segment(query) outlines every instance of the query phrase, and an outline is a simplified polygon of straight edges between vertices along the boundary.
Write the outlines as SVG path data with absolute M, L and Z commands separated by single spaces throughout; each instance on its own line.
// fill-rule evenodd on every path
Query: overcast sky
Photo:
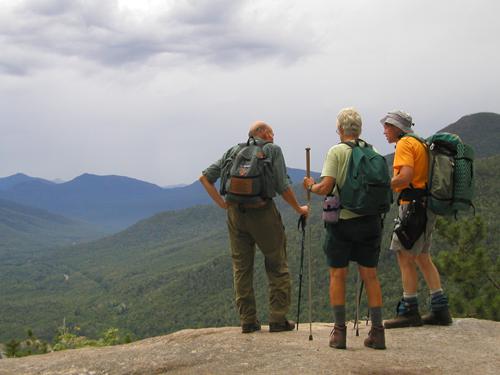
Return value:
M 378 121 L 388 110 L 401 108 L 413 114 L 416 132 L 426 136 L 467 114 L 484 111 L 500 113 L 500 2 L 493 0 L 377 0 L 353 1 L 321 0 L 191 0 L 31 0 L 0 0 L 0 177 L 20 172 L 43 178 L 69 180 L 83 173 L 124 175 L 163 185 L 192 182 L 231 145 L 245 140 L 249 125 L 255 120 L 265 120 L 274 127 L 276 143 L 282 147 L 289 167 L 305 168 L 305 146 L 311 147 L 312 168 L 320 171 L 327 149 L 338 141 L 335 131 L 335 118 L 341 107 L 356 106 L 363 118 L 363 137 L 384 153 L 391 152 L 392 146 L 387 145 Z

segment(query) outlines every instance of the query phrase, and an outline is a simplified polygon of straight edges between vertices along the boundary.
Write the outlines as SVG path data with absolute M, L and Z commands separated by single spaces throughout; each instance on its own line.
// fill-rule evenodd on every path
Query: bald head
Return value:
M 254 136 L 260 136 L 258 135 L 262 132 L 268 131 L 270 128 L 270 126 L 264 122 L 262 121 L 256 121 L 250 126 L 249 133 L 248 132 L 249 137 Z
M 262 121 L 257 121 L 252 124 L 248 133 L 249 137 L 254 137 L 262 139 L 269 142 L 273 142 L 274 138 L 274 136 L 273 129 L 269 125 Z

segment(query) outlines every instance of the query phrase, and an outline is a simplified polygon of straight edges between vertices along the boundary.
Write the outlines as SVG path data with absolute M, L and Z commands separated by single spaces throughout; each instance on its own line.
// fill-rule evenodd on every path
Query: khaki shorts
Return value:
M 414 255 L 417 255 L 421 253 L 426 253 L 430 252 L 431 245 L 432 239 L 432 234 L 434 230 L 436 221 L 436 215 L 431 211 L 427 208 L 427 221 L 426 228 L 425 232 L 421 235 L 411 249 L 406 249 L 401 243 L 395 233 L 393 233 L 391 243 L 389 249 L 393 251 L 397 251 L 402 250 L 408 251 Z M 408 204 L 401 204 L 399 207 L 399 217 L 403 218 L 409 206 Z

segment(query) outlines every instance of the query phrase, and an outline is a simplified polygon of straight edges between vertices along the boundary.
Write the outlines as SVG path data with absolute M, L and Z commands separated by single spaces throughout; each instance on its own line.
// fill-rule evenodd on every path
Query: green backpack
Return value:
M 356 143 L 350 142 L 342 142 L 351 147 L 352 151 L 349 163 L 345 181 L 342 188 L 339 192 L 341 207 L 361 215 L 372 215 L 383 214 L 388 212 L 392 203 L 392 193 L 390 185 L 391 181 L 387 164 L 385 158 L 374 150 L 372 146 L 365 142 L 365 146 L 362 148 L 357 140 Z
M 242 143 L 235 146 L 229 154 L 228 158 L 224 161 L 221 176 L 220 193 L 225 196 L 227 201 L 238 203 L 256 203 L 262 201 L 262 199 L 271 198 L 275 196 L 273 188 L 271 161 L 264 149 L 267 142 L 260 142 L 251 137 L 246 143 Z
M 427 189 L 428 201 L 428 207 L 434 214 L 446 216 L 451 215 L 456 215 L 458 211 L 468 210 L 470 207 L 474 207 L 472 203 L 472 199 L 474 195 L 474 168 L 473 164 L 474 158 L 474 151 L 471 146 L 464 144 L 458 135 L 450 133 L 443 132 L 434 134 L 434 135 L 424 140 L 413 134 L 407 134 L 404 136 L 410 136 L 425 144 L 429 155 L 429 168 Z

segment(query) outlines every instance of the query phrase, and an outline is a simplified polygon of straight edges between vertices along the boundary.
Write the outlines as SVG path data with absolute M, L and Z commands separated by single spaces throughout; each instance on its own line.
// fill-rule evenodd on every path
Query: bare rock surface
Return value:
M 363 347 L 363 341 L 370 329 L 362 323 L 359 337 L 355 336 L 351 323 L 348 328 L 348 350 L 336 350 L 327 346 L 332 324 L 314 323 L 312 327 L 313 341 L 309 340 L 309 323 L 301 324 L 298 331 L 278 333 L 269 333 L 266 325 L 261 332 L 241 335 L 239 327 L 188 329 L 167 335 L 151 338 L 125 345 L 102 348 L 88 348 L 58 352 L 22 358 L 0 360 L 0 375 L 49 375 L 62 374 L 66 375 L 207 374 L 288 374 L 403 375 L 482 374 L 500 374 L 500 322 L 471 319 L 456 319 L 450 327 L 425 327 L 386 330 L 387 350 L 375 350 Z

